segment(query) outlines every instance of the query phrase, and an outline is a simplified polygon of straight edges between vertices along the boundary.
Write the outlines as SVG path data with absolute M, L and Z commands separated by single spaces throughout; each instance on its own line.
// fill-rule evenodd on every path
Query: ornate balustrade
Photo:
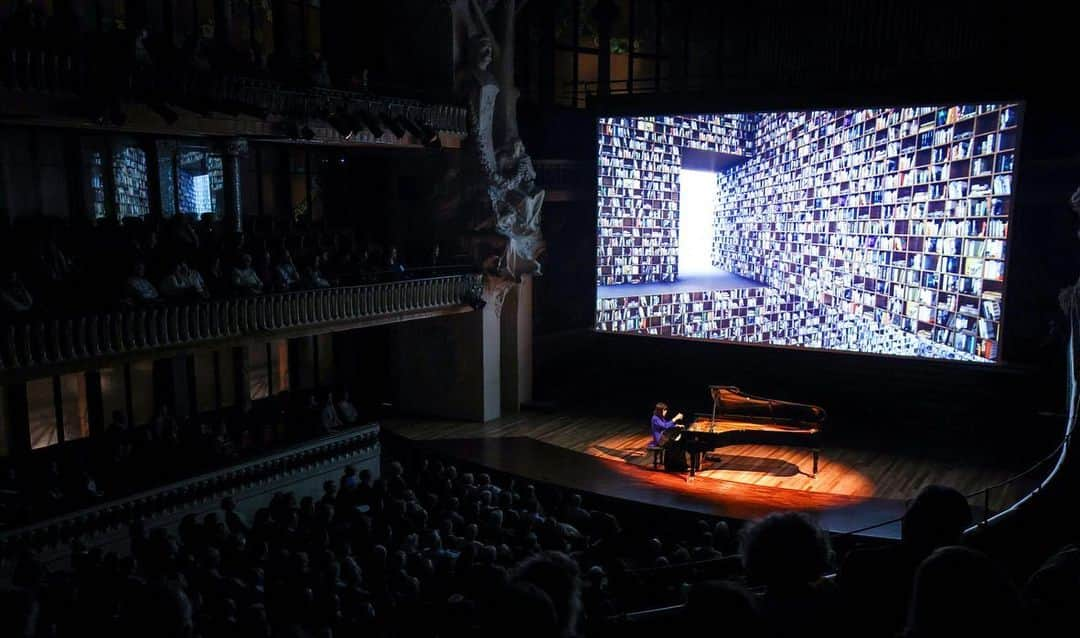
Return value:
M 216 510 L 221 498 L 232 496 L 241 510 L 267 506 L 269 494 L 286 489 L 320 494 L 322 482 L 329 474 L 337 478 L 344 465 L 365 466 L 377 477 L 380 449 L 378 424 L 373 423 L 179 482 L 94 506 L 6 532 L 0 532 L 0 563 L 10 567 L 12 557 L 27 549 L 36 552 L 46 561 L 60 559 L 74 540 L 78 539 L 87 547 L 115 545 L 126 545 L 129 525 L 137 518 L 148 528 L 173 525 L 188 514 Z M 245 507 L 244 500 L 253 501 Z
M 425 316 L 434 311 L 461 307 L 470 294 L 481 287 L 480 274 L 461 274 L 356 286 L 339 287 L 216 300 L 173 306 L 135 308 L 75 318 L 33 321 L 7 326 L 0 337 L 0 372 L 29 370 L 34 367 L 112 357 L 171 348 L 182 348 L 219 340 L 236 339 L 280 331 L 317 329 L 335 324 L 380 319 L 408 319 L 415 315 Z

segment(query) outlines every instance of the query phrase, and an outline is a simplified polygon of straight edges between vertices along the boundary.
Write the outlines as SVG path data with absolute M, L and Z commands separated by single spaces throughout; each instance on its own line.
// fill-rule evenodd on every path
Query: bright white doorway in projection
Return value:
M 713 235 L 714 211 L 718 195 L 718 179 L 716 173 L 705 171 L 682 169 L 680 173 L 679 229 L 678 238 L 679 247 L 678 258 L 678 270 L 680 278 L 717 273 L 717 269 L 711 264 L 711 256 Z

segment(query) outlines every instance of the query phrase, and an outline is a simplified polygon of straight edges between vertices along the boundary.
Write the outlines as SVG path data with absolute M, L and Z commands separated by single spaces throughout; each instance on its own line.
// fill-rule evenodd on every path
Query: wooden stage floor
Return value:
M 653 470 L 652 455 L 644 450 L 651 437 L 641 420 L 570 413 L 521 413 L 485 423 L 398 417 L 384 421 L 381 427 L 437 453 L 528 478 L 585 492 L 730 518 L 752 519 L 774 511 L 803 510 L 832 532 L 848 532 L 902 516 L 906 502 L 927 484 L 943 484 L 969 494 L 1009 478 L 1015 470 L 964 461 L 962 450 L 954 458 L 930 459 L 826 442 L 822 450 L 817 478 L 811 478 L 812 454 L 808 449 L 761 445 L 741 445 L 720 448 L 706 456 L 694 482 L 685 475 Z M 992 491 L 989 510 L 998 511 L 1022 497 L 1035 483 L 1028 481 Z M 900 523 L 892 523 L 864 533 L 872 537 L 898 538 Z M 971 502 L 978 516 L 983 512 L 981 496 Z

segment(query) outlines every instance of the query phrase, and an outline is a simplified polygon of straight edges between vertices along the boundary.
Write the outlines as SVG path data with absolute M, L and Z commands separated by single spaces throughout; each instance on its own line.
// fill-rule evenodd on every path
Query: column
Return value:
M 234 380 L 235 406 L 244 414 L 250 412 L 252 404 L 248 371 L 248 363 L 249 359 L 248 346 L 237 346 L 232 348 L 232 362 L 234 373 Z
M 593 16 L 597 24 L 598 38 L 598 96 L 604 97 L 610 95 L 611 74 L 610 67 L 611 35 L 612 27 L 618 16 L 620 10 L 613 0 L 599 0 L 593 11 Z
M 173 415 L 180 420 L 191 415 L 191 406 L 187 355 L 181 354 L 153 361 L 153 366 L 155 406 L 168 405 Z
M 488 303 L 484 308 L 472 312 L 427 320 L 406 322 L 393 327 L 391 333 L 391 371 L 396 383 L 395 396 L 399 409 L 406 413 L 479 421 L 487 421 L 501 417 L 500 340 L 500 318 L 494 304 Z
M 503 303 L 499 322 L 500 340 L 500 378 L 502 411 L 507 412 L 517 412 L 521 405 L 532 401 L 532 276 L 524 276 L 521 282 L 508 293 Z
M 240 161 L 242 157 L 246 156 L 248 148 L 246 138 L 233 138 L 225 144 L 222 153 L 225 208 L 222 218 L 225 230 L 238 233 L 243 232 L 243 219 L 240 177 Z

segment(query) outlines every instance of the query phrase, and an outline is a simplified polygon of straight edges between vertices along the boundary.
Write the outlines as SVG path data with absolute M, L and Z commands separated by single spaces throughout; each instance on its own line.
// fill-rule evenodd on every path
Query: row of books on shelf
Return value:
M 909 132 L 919 131 L 966 122 L 976 115 L 992 116 L 988 119 L 999 128 L 1015 126 L 1017 122 L 1017 109 L 1015 105 L 994 105 L 973 107 L 963 106 L 939 107 L 928 107 L 924 109 L 884 109 L 853 111 L 814 111 L 808 119 L 803 112 L 770 114 L 762 118 L 758 138 L 762 141 L 773 141 L 777 139 L 797 139 L 793 132 L 799 129 L 819 134 L 832 135 L 839 131 L 852 130 L 862 132 L 887 130 L 891 128 L 900 127 Z
M 713 224 L 717 230 L 714 235 L 716 239 L 729 235 L 732 231 L 755 232 L 757 238 L 791 242 L 809 242 L 818 237 L 826 236 L 828 245 L 846 245 L 853 240 L 855 245 L 886 247 L 891 244 L 893 235 L 900 237 L 937 237 L 945 229 L 953 228 L 947 224 L 966 224 L 972 221 L 987 221 L 977 216 L 963 220 L 941 217 L 845 219 L 814 221 L 751 221 L 744 218 L 725 216 L 723 211 L 718 211 Z M 1004 247 L 1004 241 L 992 241 L 989 245 Z M 948 242 L 959 250 L 960 240 Z M 983 242 L 979 241 L 972 244 L 981 246 Z
M 880 206 L 901 206 L 896 218 L 920 217 L 965 216 L 1005 216 L 1009 213 L 1008 200 L 1012 193 L 991 194 L 981 188 L 965 197 L 928 199 L 924 196 L 916 202 L 912 190 L 884 191 L 858 195 L 839 195 L 834 197 L 818 198 L 799 197 L 797 193 L 787 193 L 776 196 L 744 193 L 740 194 L 724 194 L 717 200 L 716 209 L 729 214 L 764 216 L 783 214 L 789 215 L 817 211 L 844 211 L 848 209 L 867 209 Z M 893 215 L 881 215 L 886 219 Z M 845 213 L 837 213 L 837 218 Z
M 734 242 L 718 241 L 712 245 L 713 261 L 718 261 L 723 253 L 740 254 L 747 256 L 770 256 L 775 263 L 795 262 L 806 266 L 839 267 L 855 270 L 868 264 L 874 264 L 930 271 L 958 272 L 956 265 L 962 257 L 1004 261 L 1004 248 L 996 243 L 1001 240 L 990 240 L 986 243 L 976 240 L 965 240 L 969 244 L 960 246 L 957 253 L 957 240 L 936 241 L 934 246 L 929 245 L 931 240 L 920 238 L 893 238 L 891 244 L 877 250 L 872 246 L 829 246 L 810 244 L 797 244 L 779 241 L 763 240 L 752 246 L 742 248 Z M 932 249 L 939 248 L 944 244 L 948 245 L 947 251 Z M 905 244 L 895 245 L 902 240 Z
M 628 274 L 638 274 L 638 268 L 644 269 L 647 265 L 658 266 L 667 266 L 673 269 L 677 264 L 677 260 L 676 255 L 644 254 L 635 254 L 628 256 L 612 256 L 604 262 L 604 266 L 611 266 L 615 267 L 617 272 L 620 267 L 624 269 L 625 273 L 629 268 Z
M 802 164 L 820 164 L 838 157 L 859 155 L 859 160 L 864 161 L 868 156 L 876 159 L 903 156 L 911 157 L 915 155 L 932 157 L 936 161 L 967 159 L 973 155 L 988 155 L 1014 149 L 1016 142 L 1016 129 L 974 134 L 970 131 L 954 133 L 952 128 L 904 137 L 876 135 L 872 133 L 847 135 L 811 140 L 806 144 L 797 144 L 794 140 L 774 147 L 760 147 L 754 157 L 770 161 L 795 162 Z
M 875 176 L 935 164 L 955 163 L 958 172 L 971 161 L 972 155 L 966 141 L 954 146 L 917 152 L 904 152 L 898 149 L 894 153 L 884 148 L 875 153 L 859 150 L 841 154 L 825 152 L 808 157 L 800 158 L 778 156 L 763 160 L 755 159 L 727 169 L 722 175 L 730 181 L 741 182 L 752 182 L 763 177 L 790 175 L 796 178 L 814 177 L 844 171 L 858 171 L 860 176 Z M 1010 144 L 1005 144 L 1006 139 L 997 153 L 975 153 L 976 159 L 989 160 L 1001 158 L 1000 171 L 1012 171 L 1015 159 L 1015 148 Z
M 681 160 L 677 147 L 670 147 L 664 152 L 655 150 L 649 151 L 644 151 L 616 148 L 608 148 L 601 146 L 600 159 L 607 158 L 611 160 L 622 160 L 621 167 L 644 168 L 648 170 L 659 170 L 659 165 L 679 166 Z M 612 161 L 606 165 L 615 166 L 621 165 Z M 631 165 L 626 164 L 628 160 L 635 163 Z
M 618 198 L 623 198 L 627 197 L 652 200 L 663 200 L 678 199 L 680 192 L 676 184 L 635 180 L 628 180 L 621 183 L 600 186 L 599 193 L 601 197 Z
M 627 186 L 625 182 L 620 184 L 617 180 L 634 180 L 640 182 L 668 184 L 679 184 L 679 172 L 662 172 L 644 171 L 640 169 L 629 169 L 618 166 L 600 166 L 599 171 L 598 185 L 604 185 Z
M 1006 196 L 1012 193 L 1012 173 L 984 172 L 972 175 L 963 170 L 954 170 L 947 180 L 910 180 L 918 169 L 889 175 L 863 177 L 856 180 L 835 180 L 829 178 L 835 171 L 812 177 L 806 176 L 796 179 L 785 176 L 768 176 L 761 180 L 745 178 L 733 179 L 729 176 L 722 176 L 719 181 L 718 195 L 722 201 L 739 201 L 751 197 L 765 197 L 775 201 L 793 201 L 841 197 L 843 201 L 857 202 L 850 205 L 861 205 L 909 201 L 917 195 L 922 200 L 987 196 L 992 194 Z M 966 186 L 952 186 L 948 192 L 940 185 L 946 183 L 968 184 L 974 189 L 970 192 Z
M 657 250 L 662 249 L 671 250 L 674 254 L 678 254 L 678 239 L 676 235 L 669 236 L 665 233 L 646 237 L 620 236 L 600 235 L 605 238 L 601 245 L 607 249 L 617 249 L 624 248 Z
M 643 131 L 652 131 L 669 127 L 694 131 L 728 131 L 738 135 L 746 135 L 754 130 L 757 114 L 749 113 L 730 113 L 726 114 L 695 114 L 665 115 L 645 117 L 598 117 L 598 124 L 602 127 L 610 126 Z
M 643 239 L 656 238 L 674 240 L 676 233 L 670 228 L 644 228 L 635 226 L 633 227 L 600 227 L 598 230 L 598 237 L 600 237 L 602 242 L 606 242 L 608 237 L 620 237 L 624 239 L 634 239 L 639 238 Z
M 719 182 L 727 191 L 742 192 L 772 188 L 781 192 L 838 187 L 843 191 L 870 191 L 974 177 L 997 175 L 1010 176 L 1014 165 L 1014 153 L 1009 151 L 1003 154 L 968 160 L 955 160 L 948 157 L 938 160 L 915 161 L 908 157 L 851 165 L 838 162 L 833 165 L 817 165 L 798 167 L 783 166 L 780 170 L 756 173 L 731 171 L 720 174 Z
M 875 265 L 915 273 L 926 274 L 924 286 L 939 287 L 937 275 L 960 275 L 992 281 L 1004 281 L 1005 264 L 1004 260 L 979 257 L 941 257 L 916 253 L 902 253 L 874 251 L 854 251 L 850 249 L 832 249 L 824 256 L 815 256 L 759 250 L 742 251 L 736 259 L 725 259 L 723 255 L 716 260 L 720 264 L 746 264 L 751 260 L 771 263 L 773 269 L 783 272 L 785 264 L 793 264 L 810 270 L 852 272 Z M 721 246 L 720 251 L 731 251 L 727 247 Z M 746 274 L 743 269 L 739 269 L 740 274 Z
M 631 212 L 624 212 L 620 209 L 601 209 L 601 215 L 598 219 L 598 224 L 602 230 L 608 228 L 626 228 L 631 227 L 644 230 L 651 229 L 675 229 L 676 221 L 671 217 L 658 216 L 652 213 L 663 211 L 651 211 L 647 208 Z
M 845 235 L 844 231 L 807 231 L 808 222 L 794 222 L 794 227 L 788 222 L 751 221 L 743 216 L 731 216 L 725 211 L 719 211 L 714 224 L 716 231 L 715 237 L 729 236 L 732 241 L 758 241 L 764 233 L 779 233 L 778 237 L 784 237 L 784 233 L 798 232 L 797 237 L 786 237 L 792 241 L 829 246 L 834 239 Z M 1003 239 L 1007 237 L 1009 222 L 1003 219 L 987 218 L 979 215 L 962 218 L 937 218 L 931 217 L 899 218 L 895 220 L 908 222 L 907 236 L 917 236 L 947 238 L 979 238 L 983 237 Z M 865 233 L 857 231 L 849 234 L 861 235 Z
M 628 132 L 617 132 L 613 134 L 602 134 L 599 139 L 601 153 L 614 154 L 615 149 L 643 152 L 679 155 L 678 148 L 690 148 L 741 156 L 747 155 L 752 145 L 749 141 L 737 141 L 727 140 L 712 134 L 704 134 L 691 139 L 677 134 L 652 133 L 640 134 L 631 137 Z
M 654 118 L 604 118 L 598 123 L 601 142 L 619 145 L 631 141 L 653 144 L 665 144 L 672 147 L 684 146 L 741 155 L 745 153 L 751 144 L 751 132 L 748 127 L 704 118 L 677 116 L 669 116 L 668 121 Z
M 804 206 L 787 204 L 741 208 L 728 202 L 719 203 L 714 213 L 718 224 L 745 223 L 774 224 L 773 229 L 789 231 L 797 227 L 791 225 L 824 221 L 881 220 L 909 220 L 970 217 L 1007 216 L 1009 209 L 1009 197 L 993 197 L 990 201 L 969 199 L 938 202 L 901 203 L 896 205 L 871 204 L 864 206 L 845 206 L 812 208 Z
M 604 274 L 598 273 L 597 278 L 597 286 L 605 286 L 631 284 L 636 285 L 644 283 L 671 283 L 675 281 L 676 275 L 673 273 L 665 273 L 657 274 L 647 277 L 640 275 L 625 274 L 621 273 L 617 274 L 612 274 L 608 273 Z
M 640 305 L 624 310 L 598 308 L 596 325 L 599 330 L 620 332 L 631 331 L 718 339 L 749 339 L 756 335 L 763 342 L 781 345 L 806 345 L 891 354 L 916 355 L 934 351 L 935 346 L 944 346 L 958 352 L 938 351 L 933 355 L 950 358 L 965 354 L 994 360 L 997 355 L 997 334 L 994 325 L 988 321 L 958 330 L 919 321 L 919 318 L 876 309 L 871 314 L 857 304 L 846 304 L 838 308 L 829 308 L 803 302 L 795 302 L 804 308 L 796 312 L 779 310 L 780 302 L 754 308 L 731 306 L 721 310 L 687 309 L 664 305 Z M 777 300 L 782 297 L 773 293 L 770 299 Z M 619 302 L 624 300 L 600 300 L 604 302 Z
M 660 193 L 664 197 L 650 198 L 611 197 L 598 199 L 598 206 L 602 213 L 613 213 L 621 216 L 638 217 L 639 211 L 654 210 L 659 210 L 677 212 L 679 203 L 678 193 Z
M 962 237 L 944 237 L 928 234 L 937 227 L 921 221 L 883 222 L 884 227 L 874 228 L 828 228 L 837 223 L 785 224 L 788 228 L 793 227 L 797 230 L 772 230 L 768 228 L 755 228 L 751 225 L 718 224 L 713 246 L 736 245 L 742 241 L 757 241 L 759 247 L 776 251 L 823 256 L 827 249 L 840 248 L 901 252 L 918 252 L 928 254 L 979 256 L 1003 259 L 1005 252 L 1005 240 Z M 731 234 L 738 233 L 756 232 L 756 240 L 745 240 Z M 814 240 L 822 236 L 826 239 L 825 243 L 815 243 Z
M 674 258 L 678 258 L 678 250 L 675 248 L 651 248 L 629 247 L 618 247 L 604 246 L 597 250 L 600 257 L 612 259 L 669 257 Z M 604 261 L 607 263 L 618 263 L 616 262 Z

